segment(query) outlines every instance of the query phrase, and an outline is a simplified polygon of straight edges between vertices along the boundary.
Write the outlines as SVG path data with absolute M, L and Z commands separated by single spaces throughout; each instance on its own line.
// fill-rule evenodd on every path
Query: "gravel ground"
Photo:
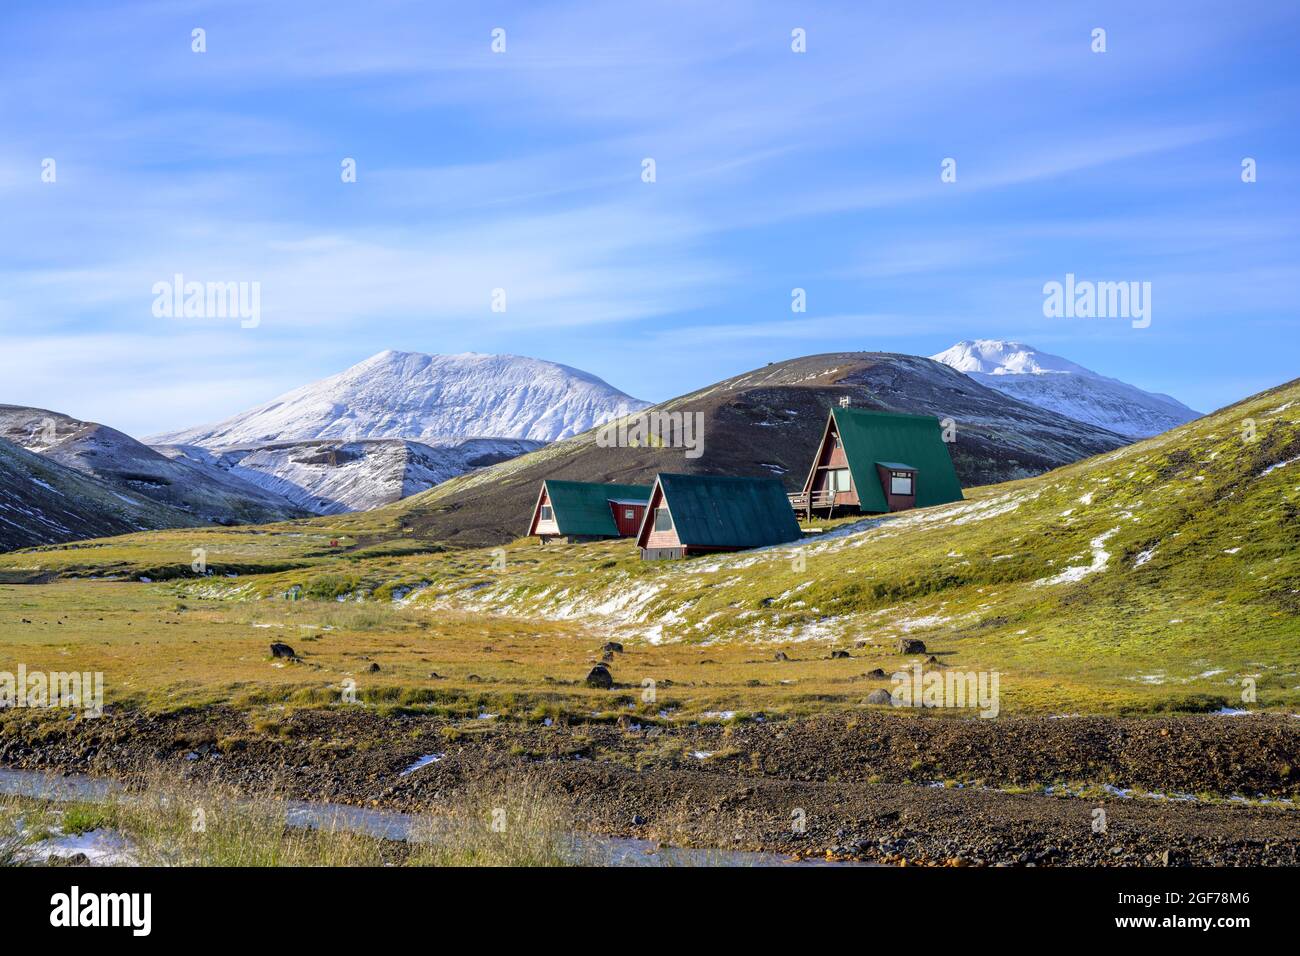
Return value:
M 0 766 L 123 777 L 147 772 L 214 780 L 252 791 L 273 787 L 285 796 L 422 811 L 462 795 L 528 778 L 563 800 L 577 829 L 684 844 L 917 864 L 972 865 L 1295 865 L 1300 863 L 1300 720 L 1286 715 L 1241 717 L 951 719 L 889 714 L 861 714 L 727 725 L 640 727 L 632 722 L 546 726 L 500 720 L 455 722 L 423 716 L 383 716 L 365 710 L 310 710 L 276 716 L 213 708 L 164 714 L 111 710 L 98 720 L 68 720 L 26 711 L 0 716 Z M 436 753 L 442 758 L 402 776 L 420 757 Z M 1128 789 L 1156 792 L 1162 797 L 1122 795 Z

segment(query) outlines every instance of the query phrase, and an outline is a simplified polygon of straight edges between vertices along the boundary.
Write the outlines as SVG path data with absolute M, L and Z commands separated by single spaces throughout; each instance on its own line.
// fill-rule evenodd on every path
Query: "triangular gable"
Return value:
M 868 512 L 888 512 L 889 508 L 876 468 L 877 461 L 907 462 L 917 470 L 915 507 L 923 507 L 963 500 L 963 495 L 947 445 L 943 440 L 940 422 L 934 417 L 870 411 L 857 409 L 832 408 L 831 413 L 843 445 L 861 510 Z

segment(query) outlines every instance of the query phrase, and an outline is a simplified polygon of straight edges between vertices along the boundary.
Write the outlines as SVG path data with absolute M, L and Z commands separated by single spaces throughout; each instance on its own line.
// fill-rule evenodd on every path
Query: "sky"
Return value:
M 966 338 L 1012 338 L 1207 411 L 1300 376 L 1300 7 L 1293 3 L 999 3 L 483 2 L 11 2 L 0 28 L 0 402 L 49 408 L 139 435 L 219 420 L 384 350 L 511 352 L 586 369 L 638 398 L 659 401 L 773 361 L 826 351 L 875 350 L 930 355 Z M 1079 279 L 1150 283 L 1150 321 L 1044 315 L 1044 284 Z M 158 282 L 256 282 L 259 319 L 157 314 Z M 792 289 L 804 289 L 806 312 L 792 311 Z

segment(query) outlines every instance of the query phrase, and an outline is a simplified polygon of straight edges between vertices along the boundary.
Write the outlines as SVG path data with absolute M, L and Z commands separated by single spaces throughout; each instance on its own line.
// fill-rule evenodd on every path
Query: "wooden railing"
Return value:
M 797 512 L 803 512 L 809 509 L 830 508 L 835 504 L 835 492 L 826 490 L 811 492 L 811 502 L 809 492 L 792 493 L 788 495 L 793 510 Z

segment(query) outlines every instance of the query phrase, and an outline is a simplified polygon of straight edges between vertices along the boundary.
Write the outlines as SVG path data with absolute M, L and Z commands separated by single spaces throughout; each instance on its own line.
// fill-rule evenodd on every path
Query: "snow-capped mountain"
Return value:
M 1136 439 L 1149 437 L 1185 423 L 1202 415 L 1169 396 L 1146 391 L 1113 378 L 1106 377 L 1061 357 L 1042 352 L 1022 343 L 999 340 L 981 339 L 962 341 L 930 358 L 967 374 L 980 383 L 1026 403 Z
M 588 373 L 564 365 L 526 357 L 472 353 L 433 355 L 389 350 L 380 353 L 336 375 L 295 389 L 265 404 L 218 423 L 153 436 L 145 441 L 153 445 L 195 445 L 209 448 L 258 445 L 274 442 L 329 439 L 351 440 L 389 438 L 412 439 L 431 444 L 446 444 L 473 437 L 528 439 L 548 442 L 575 435 L 618 415 L 648 406 Z
M 300 508 L 322 515 L 374 508 L 410 496 L 472 469 L 497 463 L 542 448 L 543 442 L 520 439 L 471 439 L 453 446 L 433 447 L 418 442 L 395 439 L 375 439 L 356 441 L 322 440 L 276 443 L 256 447 L 210 450 L 195 446 L 159 446 L 155 449 L 164 456 L 219 470 L 283 498 Z

